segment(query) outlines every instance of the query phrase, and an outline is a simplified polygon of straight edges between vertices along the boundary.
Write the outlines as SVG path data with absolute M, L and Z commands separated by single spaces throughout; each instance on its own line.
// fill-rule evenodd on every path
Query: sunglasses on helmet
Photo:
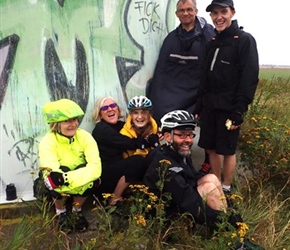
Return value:
M 106 105 L 101 107 L 100 110 L 105 111 L 109 109 L 110 107 L 112 109 L 118 106 L 117 105 L 116 103 L 111 103 L 113 104 Z

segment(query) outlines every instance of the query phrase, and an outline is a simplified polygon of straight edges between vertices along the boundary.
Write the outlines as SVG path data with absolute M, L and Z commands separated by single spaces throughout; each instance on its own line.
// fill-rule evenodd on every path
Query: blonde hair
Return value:
M 57 132 L 60 131 L 60 126 L 59 122 L 54 122 L 56 123 L 51 123 L 49 124 L 50 128 L 53 132 Z
M 96 101 L 92 117 L 96 124 L 97 123 L 101 121 L 101 116 L 100 114 L 101 108 L 106 100 L 110 99 L 115 103 L 117 104 L 117 107 L 119 111 L 119 117 L 118 117 L 119 119 L 124 117 L 121 113 L 121 112 L 120 108 L 118 104 L 115 100 L 115 99 L 110 96 L 105 96 L 100 98 Z

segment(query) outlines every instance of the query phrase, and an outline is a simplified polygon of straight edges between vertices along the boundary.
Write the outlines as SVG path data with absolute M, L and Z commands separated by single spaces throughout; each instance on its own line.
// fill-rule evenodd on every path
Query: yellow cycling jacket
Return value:
M 98 147 L 96 142 L 90 133 L 82 129 L 78 128 L 74 137 L 70 139 L 50 130 L 41 140 L 39 146 L 40 169 L 45 169 L 43 174 L 45 178 L 49 174 L 49 170 L 62 173 L 66 184 L 59 188 L 54 189 L 56 192 L 72 194 L 82 194 L 89 188 L 93 187 L 93 181 L 97 180 L 101 175 L 102 170 Z M 71 170 L 64 173 L 60 168 L 60 166 L 65 166 Z M 80 164 L 85 164 L 84 167 L 76 169 Z
M 129 115 L 123 127 L 120 132 L 122 134 L 131 138 L 137 138 L 137 134 L 136 133 L 132 127 L 132 119 L 130 115 Z M 127 151 L 123 153 L 123 157 L 126 158 L 133 155 L 140 155 L 144 157 L 146 157 L 149 152 L 150 152 L 151 148 L 152 147 L 149 147 L 144 149 L 128 150 Z M 158 126 L 155 120 L 154 120 L 151 116 L 149 121 L 152 125 L 152 131 L 150 131 L 150 134 L 156 134 L 158 131 Z

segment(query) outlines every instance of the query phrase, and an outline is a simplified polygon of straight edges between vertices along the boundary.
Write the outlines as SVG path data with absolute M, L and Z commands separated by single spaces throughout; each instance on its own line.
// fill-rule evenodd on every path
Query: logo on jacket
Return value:
M 173 167 L 169 168 L 170 171 L 178 173 L 179 172 L 183 170 L 183 168 L 181 167 Z

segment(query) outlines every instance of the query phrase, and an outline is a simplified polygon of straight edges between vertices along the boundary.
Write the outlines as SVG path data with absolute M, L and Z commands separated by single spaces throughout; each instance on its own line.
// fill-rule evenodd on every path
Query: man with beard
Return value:
M 225 200 L 220 198 L 224 196 L 221 184 L 217 177 L 213 174 L 204 174 L 195 170 L 192 164 L 191 155 L 191 149 L 193 144 L 193 140 L 195 136 L 194 131 L 196 125 L 196 121 L 192 114 L 184 110 L 175 110 L 164 115 L 161 119 L 161 128 L 166 144 L 159 147 L 152 151 L 148 157 L 149 166 L 143 180 L 144 184 L 150 188 L 155 194 L 164 193 L 169 193 L 171 196 L 170 204 L 167 211 L 169 216 L 179 213 L 189 212 L 193 217 L 196 223 L 202 224 L 206 224 L 213 229 L 218 216 L 222 213 L 226 212 L 227 204 Z
M 224 195 L 221 183 L 215 174 L 206 174 L 196 171 L 192 165 L 191 152 L 194 136 L 195 138 L 194 130 L 196 126 L 196 121 L 193 115 L 184 110 L 175 110 L 164 115 L 161 119 L 161 132 L 163 133 L 166 144 L 158 147 L 149 153 L 148 157 L 149 166 L 143 180 L 144 184 L 153 192 L 158 195 L 169 193 L 171 196 L 169 207 L 166 207 L 167 216 L 172 216 L 184 213 L 189 213 L 196 224 L 207 225 L 211 234 L 217 228 L 223 217 L 228 216 L 227 220 L 237 231 L 239 235 L 246 233 L 244 229 L 246 225 L 236 210 L 237 204 L 226 202 L 230 199 L 223 199 Z M 251 242 L 248 237 L 244 237 L 243 240 L 239 240 L 233 249 L 256 250 L 264 250 L 264 248 Z M 226 215 L 227 210 L 231 210 Z

